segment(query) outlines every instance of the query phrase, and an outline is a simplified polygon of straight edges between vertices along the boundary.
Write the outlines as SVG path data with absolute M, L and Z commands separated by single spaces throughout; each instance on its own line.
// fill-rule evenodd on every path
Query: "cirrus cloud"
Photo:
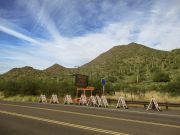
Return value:
M 36 68 L 43 69 L 55 63 L 58 63 L 64 66 L 69 67 L 79 66 L 85 64 L 104 52 L 116 45 L 127 44 L 130 42 L 138 42 L 157 49 L 170 50 L 180 47 L 179 43 L 180 41 L 180 9 L 178 5 L 179 1 L 175 0 L 170 1 L 166 0 L 161 0 L 157 1 L 153 0 L 139 0 L 135 1 L 131 0 L 125 1 L 120 1 L 116 0 L 110 1 L 104 0 L 99 2 L 88 0 L 83 1 L 79 0 L 75 1 L 71 0 L 67 1 L 63 0 L 54 0 L 51 2 L 47 0 L 40 0 L 38 1 L 34 0 L 28 1 L 16 0 L 9 10 L 8 3 L 4 0 L 0 7 L 0 20 L 2 20 L 0 26 L 0 37 L 7 37 L 2 39 L 0 42 L 0 73 L 5 72 L 14 67 L 19 67 L 28 65 Z M 22 42 L 14 43 L 9 37 L 13 37 Z M 17 16 L 12 13 L 21 13 L 21 14 Z

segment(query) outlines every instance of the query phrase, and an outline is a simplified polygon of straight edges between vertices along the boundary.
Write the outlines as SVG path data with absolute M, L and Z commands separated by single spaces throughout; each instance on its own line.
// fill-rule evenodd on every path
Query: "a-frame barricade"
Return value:
M 67 94 L 64 99 L 64 104 L 72 104 L 73 102 L 71 97 L 72 96 Z
M 41 94 L 39 98 L 39 103 L 47 103 L 46 95 Z
M 50 101 L 50 103 L 58 104 L 59 102 L 57 95 L 53 94 L 52 95 Z
M 147 110 L 153 109 L 154 110 L 155 109 L 159 111 L 162 111 L 158 104 L 157 100 L 155 98 L 151 98 L 150 102 L 147 108 Z
M 102 102 L 100 97 L 97 95 L 95 97 L 97 102 L 97 106 L 100 107 L 102 106 Z
M 87 105 L 87 98 L 85 94 L 81 94 L 80 100 L 79 101 L 79 105 Z
M 109 106 L 108 102 L 105 96 L 103 95 L 102 94 L 101 99 L 102 107 L 106 107 L 105 108 Z
M 95 106 L 93 107 L 97 106 L 97 104 L 96 97 L 91 95 L 88 100 L 87 106 Z
M 128 107 L 124 98 L 125 97 L 120 96 L 117 103 L 116 108 L 120 108 L 121 106 L 125 109 L 128 109 Z

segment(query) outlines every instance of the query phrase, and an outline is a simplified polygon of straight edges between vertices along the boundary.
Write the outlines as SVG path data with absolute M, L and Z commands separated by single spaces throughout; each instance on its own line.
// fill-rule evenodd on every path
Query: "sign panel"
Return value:
M 106 80 L 104 79 L 101 80 L 103 86 L 107 85 L 106 84 Z
M 88 86 L 88 76 L 79 74 L 76 74 L 75 77 L 75 86 L 84 88 Z

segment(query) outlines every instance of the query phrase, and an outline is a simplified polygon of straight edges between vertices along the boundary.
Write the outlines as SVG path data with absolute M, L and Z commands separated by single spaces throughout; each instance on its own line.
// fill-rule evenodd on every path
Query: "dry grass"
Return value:
M 120 95 L 121 96 L 125 97 L 126 100 L 130 100 L 143 101 L 149 101 L 152 97 L 152 96 L 156 98 L 158 102 L 163 102 L 176 103 L 180 103 L 180 96 L 171 96 L 170 94 L 166 93 L 162 93 L 154 91 L 149 91 L 151 92 L 147 92 L 143 95 L 132 95 L 132 97 L 130 93 L 118 92 L 116 92 L 116 94 L 112 96 L 108 95 L 105 97 L 112 99 L 118 99 Z M 9 101 L 13 101 L 30 102 L 38 102 L 39 96 L 22 96 L 18 95 L 10 97 L 5 98 L 2 92 L 0 92 L 0 100 Z M 60 103 L 63 103 L 63 99 L 65 98 L 62 97 L 57 98 L 59 99 Z M 51 97 L 47 97 L 48 103 L 50 99 L 50 98 Z
M 0 93 L 0 100 L 9 101 L 15 101 L 28 102 L 38 102 L 38 97 L 36 96 L 23 96 L 19 95 L 8 97 L 5 98 L 3 94 L 4 93 Z
M 4 97 L 3 93 L 1 91 L 0 93 L 0 100 L 7 101 L 12 101 L 27 102 L 38 102 L 39 100 L 39 96 L 23 96 L 19 95 L 8 97 Z M 60 97 L 58 98 L 60 103 L 63 103 L 64 99 L 63 97 Z M 51 97 L 47 97 L 47 101 L 49 102 Z
M 162 93 L 154 91 L 149 91 L 151 92 L 146 92 L 145 94 L 137 95 L 132 95 L 131 97 L 131 93 L 118 92 L 117 91 L 115 95 L 111 96 L 106 96 L 109 98 L 114 99 L 118 99 L 119 96 L 122 96 L 126 98 L 126 100 L 130 100 L 145 101 L 149 101 L 152 97 L 156 98 L 158 102 L 163 102 L 176 103 L 180 103 L 180 96 L 171 96 L 170 94 L 166 93 Z
M 4 97 L 4 95 L 1 91 L 0 93 L 0 99 L 1 101 Z

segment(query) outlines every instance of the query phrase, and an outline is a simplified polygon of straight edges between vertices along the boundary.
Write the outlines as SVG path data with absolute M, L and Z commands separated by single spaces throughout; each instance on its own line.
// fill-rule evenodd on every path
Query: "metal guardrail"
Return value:
M 162 102 L 157 103 L 160 105 L 158 106 L 165 106 L 166 108 L 167 111 L 169 107 L 180 107 L 180 104 L 178 103 L 174 103 Z M 145 109 L 147 106 L 148 104 L 149 106 L 149 102 L 147 101 L 132 101 L 126 100 L 126 103 L 129 104 L 143 105 Z M 107 99 L 109 103 L 117 103 L 118 100 L 112 99 Z

